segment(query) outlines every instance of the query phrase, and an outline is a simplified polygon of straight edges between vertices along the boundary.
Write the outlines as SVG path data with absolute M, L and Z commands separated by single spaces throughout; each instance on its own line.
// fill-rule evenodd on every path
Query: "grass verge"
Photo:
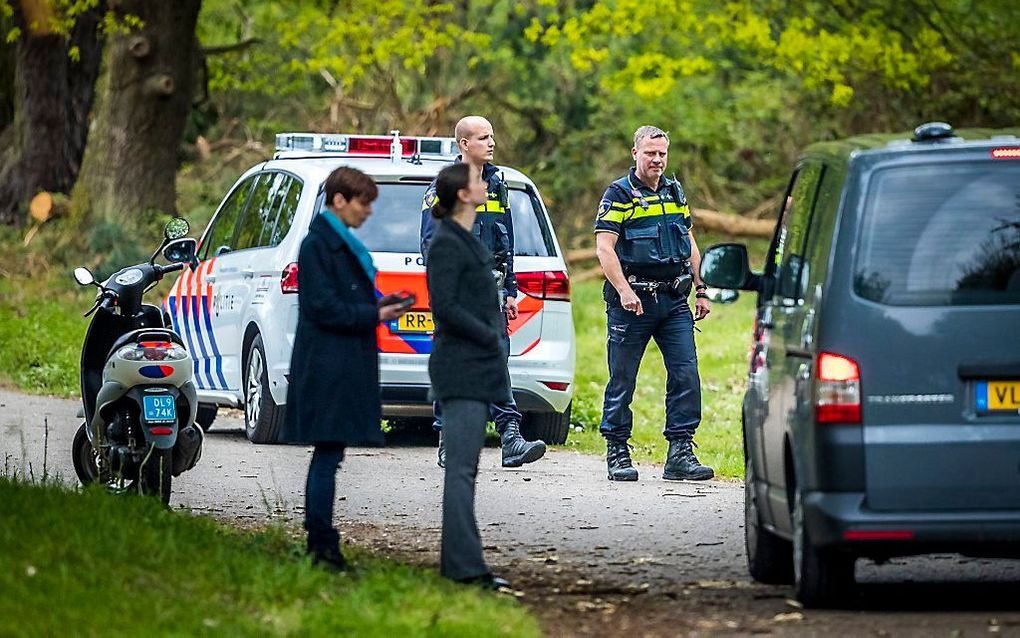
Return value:
M 165 510 L 154 500 L 135 497 L 113 498 L 97 489 L 74 493 L 56 485 L 27 484 L 9 476 L 0 480 L 0 635 L 104 635 L 125 631 L 135 635 L 470 636 L 539 636 L 538 624 L 516 600 L 452 584 L 430 571 L 401 565 L 360 552 L 350 552 L 359 571 L 355 576 L 336 576 L 314 567 L 300 556 L 300 543 L 280 527 L 251 533 L 226 527 L 211 520 Z

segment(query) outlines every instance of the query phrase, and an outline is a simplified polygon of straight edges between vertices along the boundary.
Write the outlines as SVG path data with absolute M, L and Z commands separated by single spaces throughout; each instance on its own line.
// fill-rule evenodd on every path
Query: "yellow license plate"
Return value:
M 409 312 L 398 318 L 397 332 L 408 333 L 431 333 L 435 330 L 431 312 Z
M 999 411 L 1003 410 L 1014 411 L 1020 410 L 1020 381 L 990 381 L 979 383 L 977 397 L 980 409 L 983 402 L 988 411 Z

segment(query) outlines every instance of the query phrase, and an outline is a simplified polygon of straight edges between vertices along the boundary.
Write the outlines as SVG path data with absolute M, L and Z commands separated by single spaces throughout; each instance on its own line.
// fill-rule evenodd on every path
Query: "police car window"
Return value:
M 251 176 L 231 192 L 221 206 L 212 223 L 211 227 L 203 241 L 201 253 L 201 259 L 206 259 L 234 249 L 235 245 L 233 240 L 235 235 L 236 223 L 248 200 L 248 196 L 258 176 Z
M 1020 304 L 1020 163 L 989 160 L 969 163 L 948 163 L 892 168 L 876 171 L 867 190 L 854 274 L 854 290 L 860 297 L 890 305 L 943 305 Z
M 269 246 L 277 246 L 287 234 L 293 222 L 297 210 L 297 206 L 301 193 L 303 185 L 301 181 L 292 177 L 288 177 L 288 188 L 284 198 L 273 230 L 269 240 Z
M 379 196 L 373 204 L 373 213 L 355 233 L 365 244 L 370 251 L 381 252 L 418 253 L 420 249 L 421 206 L 427 184 L 421 183 L 379 183 Z M 511 188 L 509 194 L 515 237 L 515 254 L 519 256 L 549 256 L 555 254 L 551 235 L 533 195 L 523 189 Z
M 249 204 L 239 226 L 235 250 L 240 250 L 259 247 L 259 241 L 264 232 L 267 221 L 271 228 L 275 221 L 275 215 L 279 207 L 279 202 L 276 196 L 285 177 L 282 173 L 262 173 L 252 193 Z

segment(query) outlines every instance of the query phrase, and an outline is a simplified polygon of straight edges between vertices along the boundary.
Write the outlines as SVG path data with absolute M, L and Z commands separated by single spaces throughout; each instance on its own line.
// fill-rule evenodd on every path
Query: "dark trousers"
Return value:
M 609 380 L 605 391 L 603 413 L 600 430 L 606 439 L 625 443 L 630 438 L 633 427 L 633 416 L 630 406 L 634 394 L 639 366 L 649 340 L 654 339 L 662 354 L 667 372 L 665 403 L 666 419 L 663 435 L 669 440 L 692 437 L 701 419 L 701 398 L 696 349 L 693 332 L 693 316 L 687 299 L 660 293 L 656 298 L 650 294 L 640 294 L 644 313 L 640 316 L 615 304 L 607 305 L 608 338 L 607 345 Z
M 336 550 L 339 545 L 339 534 L 333 525 L 336 482 L 336 473 L 343 459 L 345 446 L 341 444 L 326 443 L 315 446 L 309 468 L 306 485 L 305 525 L 308 535 L 308 551 L 318 552 Z
M 440 571 L 443 576 L 455 580 L 464 580 L 489 574 L 489 569 L 484 560 L 482 545 L 475 514 L 475 499 L 476 479 L 480 454 L 484 443 L 488 406 L 484 402 L 472 400 L 449 400 L 444 402 L 446 437 L 446 459 L 443 500 L 441 555 Z
M 520 423 L 522 419 L 522 415 L 518 410 L 511 390 L 507 400 L 503 402 L 488 404 L 488 418 L 494 422 L 498 433 L 502 435 L 507 425 L 513 421 Z M 436 432 L 443 430 L 443 421 L 442 408 L 438 402 L 433 402 L 434 416 L 433 428 Z M 510 338 L 508 334 L 505 338 L 506 351 L 509 355 Z

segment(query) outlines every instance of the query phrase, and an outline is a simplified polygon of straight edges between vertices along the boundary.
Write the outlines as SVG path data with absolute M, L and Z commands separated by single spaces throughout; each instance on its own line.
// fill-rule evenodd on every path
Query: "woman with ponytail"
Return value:
M 433 395 L 442 407 L 446 451 L 440 574 L 453 580 L 495 589 L 509 585 L 506 581 L 493 575 L 485 562 L 474 509 L 475 484 L 480 453 L 484 443 L 490 403 L 505 400 L 511 390 L 506 361 L 504 325 L 500 309 L 500 296 L 492 273 L 493 255 L 472 233 L 477 207 L 486 202 L 486 185 L 479 172 L 466 163 L 457 163 L 443 169 L 436 179 L 436 200 L 431 213 L 439 222 L 430 243 L 426 272 L 431 307 L 435 324 L 434 342 L 429 367 Z

